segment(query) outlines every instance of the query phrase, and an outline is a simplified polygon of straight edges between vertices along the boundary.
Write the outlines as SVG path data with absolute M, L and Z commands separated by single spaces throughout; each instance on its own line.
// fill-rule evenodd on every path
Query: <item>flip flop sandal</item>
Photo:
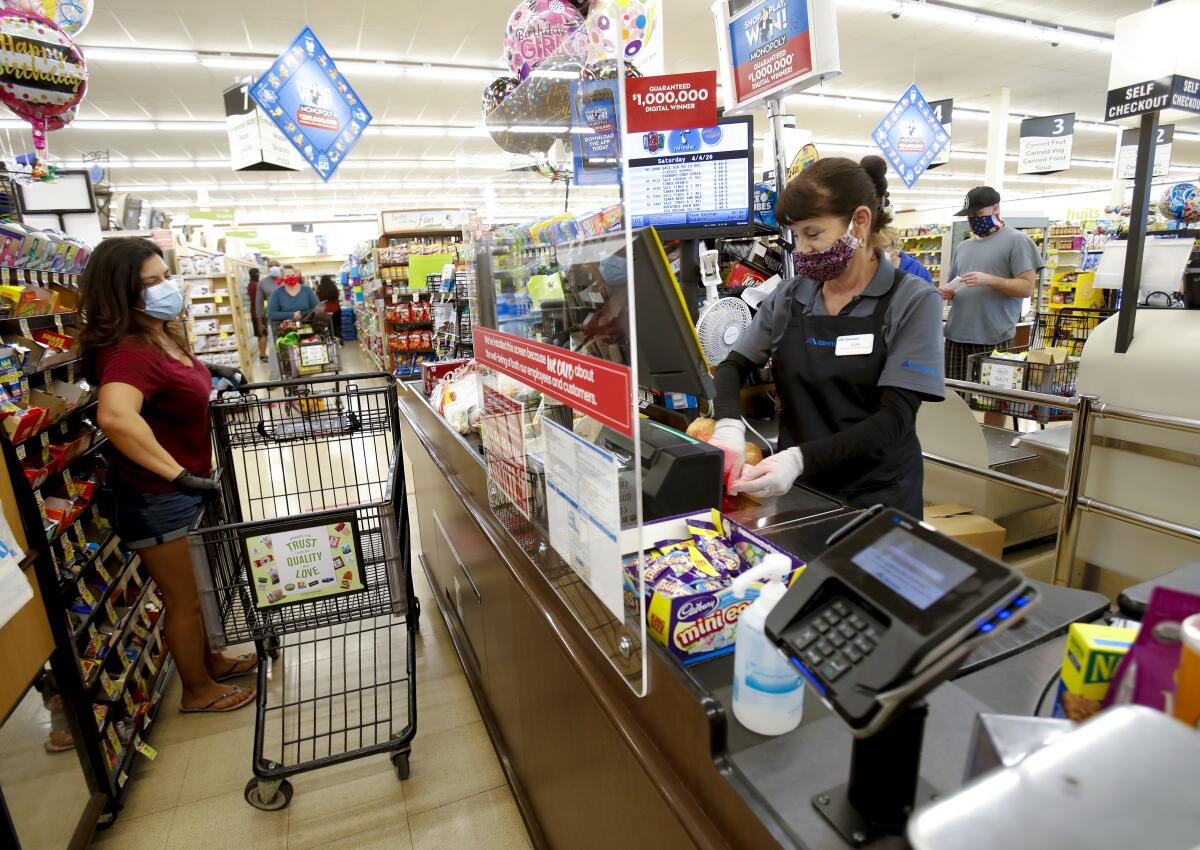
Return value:
M 221 683 L 237 677 L 253 673 L 257 667 L 258 662 L 246 669 L 238 669 L 239 666 L 250 661 L 253 656 L 250 654 L 243 654 L 236 659 L 228 672 L 219 677 L 214 677 L 214 682 Z
M 240 686 L 232 686 L 232 690 L 215 698 L 202 707 L 190 709 L 180 708 L 180 713 L 226 713 L 242 708 L 253 701 L 254 693 L 250 691 L 244 691 Z M 224 708 L 213 708 L 216 704 L 240 694 L 247 694 L 246 698 L 240 702 Z

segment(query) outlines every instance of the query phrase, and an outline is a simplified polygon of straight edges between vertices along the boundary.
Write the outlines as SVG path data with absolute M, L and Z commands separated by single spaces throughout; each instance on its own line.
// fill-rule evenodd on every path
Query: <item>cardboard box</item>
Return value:
M 454 359 L 450 360 L 424 362 L 420 364 L 420 371 L 422 379 L 422 389 L 425 396 L 430 397 L 436 384 L 446 375 L 468 364 L 470 359 Z
M 1137 637 L 1138 629 L 1087 623 L 1073 623 L 1070 628 L 1061 671 L 1061 680 L 1053 712 L 1054 716 L 1080 721 L 1099 711 L 1122 658 L 1127 654 Z
M 1069 353 L 1068 349 L 1062 348 L 1049 348 L 1038 350 L 1028 350 L 1026 359 L 1029 363 L 1042 365 L 1057 364 L 1064 364 L 1068 361 Z
M 1006 532 L 1004 528 L 991 520 L 973 513 L 971 508 L 959 505 L 935 505 L 924 508 L 924 521 L 941 533 L 996 559 L 1002 559 Z

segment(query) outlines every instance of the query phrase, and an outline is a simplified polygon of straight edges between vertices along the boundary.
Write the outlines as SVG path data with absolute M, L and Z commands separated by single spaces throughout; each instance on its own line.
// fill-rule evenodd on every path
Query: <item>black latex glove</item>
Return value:
M 214 499 L 220 496 L 220 487 L 217 481 L 211 478 L 196 476 L 184 470 L 171 481 L 172 485 L 179 491 L 187 495 L 200 496 L 206 499 Z
M 217 377 L 227 379 L 236 386 L 239 386 L 245 382 L 244 374 L 238 368 L 215 364 L 206 364 L 211 374 Z

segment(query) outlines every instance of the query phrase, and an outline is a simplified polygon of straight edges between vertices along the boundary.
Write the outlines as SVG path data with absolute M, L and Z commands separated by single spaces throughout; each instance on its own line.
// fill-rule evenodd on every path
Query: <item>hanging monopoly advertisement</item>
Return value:
M 265 113 L 323 180 L 328 181 L 361 137 L 373 118 L 310 29 L 304 28 L 292 44 L 252 86 L 251 95 Z
M 836 11 L 832 0 L 756 0 L 734 14 L 730 14 L 728 0 L 717 0 L 712 7 L 716 22 L 726 112 L 734 113 L 753 107 L 766 98 L 784 96 L 841 74 L 838 51 Z
M 949 143 L 949 136 L 918 88 L 914 83 L 889 111 L 872 133 L 872 137 L 885 158 L 910 189 Z

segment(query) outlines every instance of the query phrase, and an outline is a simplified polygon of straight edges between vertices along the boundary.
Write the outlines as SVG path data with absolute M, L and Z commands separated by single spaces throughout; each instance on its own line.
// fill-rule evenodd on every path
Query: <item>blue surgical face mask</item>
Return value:
M 167 279 L 160 283 L 145 289 L 143 298 L 144 306 L 140 309 L 150 317 L 164 321 L 169 321 L 177 317 L 183 308 L 183 295 L 179 283 L 172 279 Z
M 269 270 L 270 277 L 277 279 L 281 277 L 282 273 L 281 267 L 271 267 Z

